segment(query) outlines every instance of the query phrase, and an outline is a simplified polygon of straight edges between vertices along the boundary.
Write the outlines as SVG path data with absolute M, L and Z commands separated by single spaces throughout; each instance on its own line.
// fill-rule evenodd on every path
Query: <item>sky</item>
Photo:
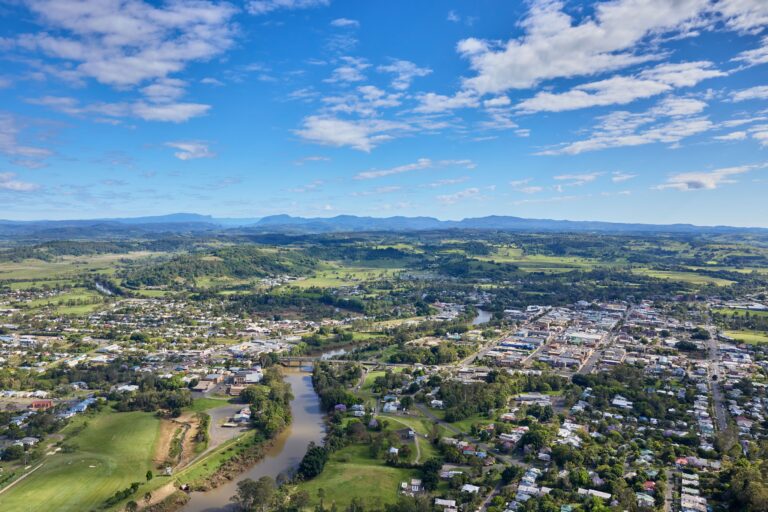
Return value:
M 0 0 L 0 186 L 1 218 L 22 220 L 119 217 L 191 212 L 226 217 L 370 215 L 377 217 L 400 215 L 455 219 L 493 215 L 580 220 L 768 227 L 768 0 L 461 1 L 251 0 L 223 2 L 204 0 Z

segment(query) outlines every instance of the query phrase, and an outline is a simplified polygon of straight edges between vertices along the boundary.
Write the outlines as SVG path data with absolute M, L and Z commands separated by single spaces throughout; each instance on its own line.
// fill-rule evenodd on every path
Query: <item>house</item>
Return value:
M 441 409 L 444 407 L 444 402 L 441 400 L 439 400 L 435 399 L 430 402 L 430 406 L 434 408 Z
M 435 498 L 435 500 L 434 504 L 436 507 L 451 508 L 456 508 L 456 502 L 455 500 L 451 500 L 439 498 Z
M 399 454 L 399 449 L 395 447 L 390 447 L 389 451 L 388 449 L 388 454 L 392 456 L 398 456 Z
M 387 402 L 389 403 L 385 403 L 382 409 L 383 413 L 390 413 L 397 412 L 399 404 L 398 402 Z
M 480 489 L 480 487 L 470 484 L 464 484 L 461 489 L 462 492 L 470 493 L 471 494 L 475 494 L 479 493 Z
M 347 406 L 344 404 L 338 404 L 334 406 L 334 411 L 344 413 L 347 411 Z
M 39 411 L 40 410 L 46 410 L 52 408 L 54 405 L 52 400 L 35 400 L 30 404 L 29 408 Z

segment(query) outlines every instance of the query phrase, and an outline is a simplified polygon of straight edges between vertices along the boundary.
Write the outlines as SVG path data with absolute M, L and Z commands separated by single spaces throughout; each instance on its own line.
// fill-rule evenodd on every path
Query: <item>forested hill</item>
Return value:
M 317 260 L 298 251 L 264 249 L 251 246 L 232 246 L 201 253 L 179 255 L 163 261 L 154 261 L 146 265 L 126 270 L 123 283 L 129 287 L 168 285 L 180 281 L 190 281 L 205 277 L 230 277 L 238 279 L 256 278 L 280 275 L 303 276 L 317 267 Z

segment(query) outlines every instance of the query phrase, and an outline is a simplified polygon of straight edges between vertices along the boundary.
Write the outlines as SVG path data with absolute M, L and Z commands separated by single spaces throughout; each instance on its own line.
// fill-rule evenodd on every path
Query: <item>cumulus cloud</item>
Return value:
M 216 3 L 203 0 L 177 0 L 157 7 L 141 0 L 126 0 L 118 4 L 96 0 L 83 0 L 75 2 L 63 2 L 56 0 L 24 0 L 25 4 L 51 32 L 44 32 L 23 34 L 14 41 L 15 47 L 24 50 L 41 52 L 51 57 L 74 63 L 74 72 L 76 76 L 93 78 L 102 83 L 122 87 L 135 85 L 153 79 L 160 79 L 182 70 L 191 62 L 209 59 L 220 54 L 233 44 L 235 29 L 230 21 L 237 9 L 229 3 Z
M 427 76 L 432 73 L 432 69 L 419 67 L 415 63 L 405 60 L 396 60 L 389 64 L 380 66 L 376 70 L 385 73 L 390 73 L 396 75 L 391 84 L 394 89 L 399 90 L 405 90 L 409 88 L 414 78 Z
M 246 7 L 249 13 L 255 15 L 263 15 L 280 10 L 293 10 L 306 9 L 320 7 L 324 7 L 330 5 L 330 0 L 251 0 L 246 3 Z
M 638 52 L 638 44 L 649 35 L 669 32 L 697 19 L 709 4 L 708 0 L 680 0 L 672 3 L 667 0 L 650 0 L 643 2 L 632 0 L 619 0 L 597 4 L 594 14 L 577 23 L 565 12 L 563 1 L 538 0 L 533 2 L 527 17 L 521 23 L 525 35 L 502 44 L 472 38 L 459 41 L 457 49 L 469 62 L 476 75 L 464 81 L 464 86 L 479 93 L 499 93 L 511 89 L 529 88 L 546 79 L 582 76 L 615 70 L 658 58 L 654 54 Z
M 357 180 L 363 180 L 379 178 L 413 171 L 433 168 L 457 166 L 463 167 L 467 169 L 472 169 L 477 166 L 470 160 L 465 159 L 459 160 L 444 160 L 434 161 L 428 158 L 420 158 L 415 162 L 386 169 L 371 170 L 358 173 L 353 178 Z
M 8 172 L 0 173 L 0 189 L 17 192 L 27 192 L 36 190 L 41 187 L 37 184 L 23 181 L 16 179 L 17 175 L 14 173 Z
M 411 128 L 405 123 L 374 119 L 352 120 L 346 120 L 331 116 L 312 115 L 305 118 L 302 124 L 302 128 L 296 131 L 298 135 L 306 140 L 320 144 L 340 147 L 346 146 L 363 151 L 369 152 L 380 143 L 389 140 Z
M 670 176 L 666 182 L 654 188 L 661 190 L 670 189 L 683 191 L 702 190 L 711 190 L 716 189 L 724 184 L 730 184 L 738 182 L 732 178 L 758 168 L 764 168 L 766 164 L 759 164 L 757 165 L 747 165 L 723 168 L 712 171 L 680 173 Z
M 208 144 L 200 141 L 173 141 L 171 142 L 166 142 L 165 146 L 179 150 L 173 154 L 177 158 L 184 161 L 203 158 L 211 158 L 217 155 L 210 150 Z

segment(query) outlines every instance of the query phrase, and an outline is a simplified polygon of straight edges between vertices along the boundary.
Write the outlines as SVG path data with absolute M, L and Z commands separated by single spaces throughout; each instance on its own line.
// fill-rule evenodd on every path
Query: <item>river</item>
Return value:
M 319 399 L 312 386 L 311 374 L 296 368 L 286 368 L 283 372 L 285 379 L 291 386 L 295 399 L 291 402 L 292 424 L 277 437 L 263 459 L 236 479 L 208 492 L 194 492 L 190 494 L 191 499 L 182 510 L 186 512 L 217 512 L 234 510 L 229 499 L 236 494 L 237 482 L 246 478 L 256 480 L 264 475 L 276 478 L 282 473 L 295 469 L 303 457 L 310 442 L 321 443 L 325 434 L 324 416 L 321 410 Z
M 492 313 L 481 309 L 477 309 L 477 316 L 473 320 L 471 325 L 480 325 L 489 322 L 492 318 Z

